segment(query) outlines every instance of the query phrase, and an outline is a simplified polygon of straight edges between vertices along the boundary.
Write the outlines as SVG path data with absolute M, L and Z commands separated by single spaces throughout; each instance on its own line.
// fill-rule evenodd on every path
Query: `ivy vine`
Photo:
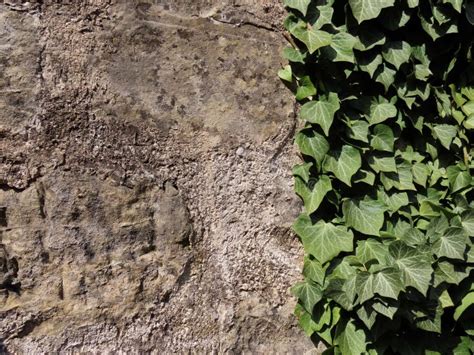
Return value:
M 295 139 L 304 162 L 294 167 L 295 190 L 304 202 L 304 211 L 294 223 L 294 230 L 302 241 L 305 251 L 303 271 L 304 280 L 292 288 L 299 301 L 295 311 L 307 335 L 326 344 L 329 354 L 446 354 L 471 354 L 474 350 L 474 181 L 471 172 L 474 167 L 474 60 L 474 0 L 283 0 L 289 14 L 284 23 L 290 45 L 283 54 L 290 64 L 278 72 L 301 104 L 300 118 L 306 123 Z

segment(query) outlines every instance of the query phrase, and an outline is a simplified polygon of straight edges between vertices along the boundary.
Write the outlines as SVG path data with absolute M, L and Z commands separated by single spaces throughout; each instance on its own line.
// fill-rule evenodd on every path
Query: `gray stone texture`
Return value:
M 12 353 L 90 352 L 221 353 L 303 353 L 314 348 L 297 326 L 293 314 L 294 300 L 288 288 L 300 278 L 303 251 L 289 227 L 301 207 L 292 190 L 291 166 L 297 158 L 292 143 L 295 127 L 293 98 L 275 76 L 281 64 L 280 51 L 285 42 L 279 30 L 284 11 L 277 0 L 29 1 L 0 0 L 0 350 Z

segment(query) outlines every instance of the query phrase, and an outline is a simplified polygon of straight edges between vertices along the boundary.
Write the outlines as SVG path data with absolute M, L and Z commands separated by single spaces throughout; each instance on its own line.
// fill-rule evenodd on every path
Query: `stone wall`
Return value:
M 279 32 L 283 11 L 277 0 L 29 1 L 4 0 L 0 2 L 0 349 L 13 353 L 112 351 L 172 353 L 303 353 L 314 347 L 296 326 L 292 312 L 295 303 L 287 288 L 299 278 L 303 252 L 289 227 L 301 207 L 292 190 L 291 167 L 297 158 L 292 143 L 296 123 L 292 97 L 276 78 L 283 38 Z

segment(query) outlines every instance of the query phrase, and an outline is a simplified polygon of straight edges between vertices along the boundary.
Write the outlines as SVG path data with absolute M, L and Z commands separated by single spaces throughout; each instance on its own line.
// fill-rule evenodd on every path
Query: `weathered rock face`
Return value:
M 293 100 L 275 77 L 282 41 L 278 32 L 282 11 L 278 1 L 219 0 L 97 1 L 0 1 L 0 345 L 4 351 L 19 353 L 91 351 L 154 351 L 162 353 L 242 353 L 301 353 L 314 347 L 297 328 L 292 313 L 294 302 L 287 289 L 298 277 L 303 253 L 289 227 L 300 207 L 292 192 L 291 167 L 294 161 L 292 138 L 295 126 Z

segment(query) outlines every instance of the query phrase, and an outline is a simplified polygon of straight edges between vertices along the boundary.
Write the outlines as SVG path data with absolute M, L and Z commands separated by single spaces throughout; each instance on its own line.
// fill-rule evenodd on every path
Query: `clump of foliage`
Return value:
M 305 163 L 294 167 L 296 193 L 303 199 L 305 210 L 293 225 L 305 248 L 304 281 L 292 288 L 299 301 L 296 311 L 301 326 L 309 336 L 326 344 L 330 353 L 347 354 L 377 353 L 428 354 L 446 353 L 469 354 L 474 350 L 474 180 L 471 174 L 473 168 L 474 96 L 474 0 L 284 0 L 290 16 L 284 21 L 291 46 L 283 51 L 290 64 L 280 71 L 279 75 L 295 93 L 302 105 L 300 115 L 306 126 L 295 137 Z

